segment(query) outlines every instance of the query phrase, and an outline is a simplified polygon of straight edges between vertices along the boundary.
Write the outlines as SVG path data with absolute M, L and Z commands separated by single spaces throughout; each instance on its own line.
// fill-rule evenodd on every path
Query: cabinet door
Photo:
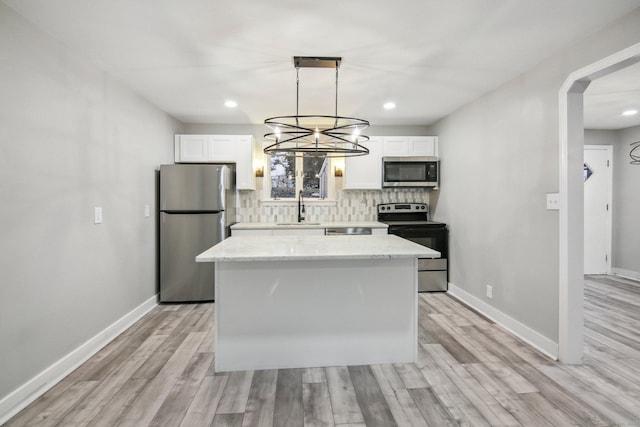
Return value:
M 401 136 L 399 137 L 385 137 L 383 140 L 383 156 L 406 156 L 410 155 L 410 142 L 409 137 L 405 136 Z
M 199 163 L 208 161 L 209 154 L 208 145 L 208 135 L 175 135 L 175 163 L 185 163 L 194 162 Z
M 422 136 L 420 137 L 410 137 L 408 143 L 408 148 L 409 150 L 408 155 L 413 156 L 437 156 L 436 143 L 436 137 L 430 136 Z
M 346 157 L 345 162 L 345 168 L 344 189 L 381 189 L 382 181 L 381 183 L 382 153 L 383 149 L 382 144 L 383 142 L 381 138 L 376 138 L 372 137 L 368 142 L 362 144 L 370 150 L 369 155 L 352 157 Z
M 236 171 L 236 185 L 239 190 L 255 190 L 256 186 L 254 171 L 254 160 L 257 153 L 257 148 L 254 139 L 251 135 L 242 135 L 236 137 L 235 143 L 236 153 L 235 151 Z
M 208 139 L 209 153 L 209 161 L 216 162 L 236 162 L 236 136 L 232 135 L 210 135 Z

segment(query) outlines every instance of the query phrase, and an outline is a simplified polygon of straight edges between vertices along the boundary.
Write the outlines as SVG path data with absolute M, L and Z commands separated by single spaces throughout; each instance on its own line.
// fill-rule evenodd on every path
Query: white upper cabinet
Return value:
M 238 135 L 235 140 L 236 180 L 236 185 L 239 190 L 256 190 L 255 170 L 257 161 L 261 158 L 262 152 L 259 146 L 251 135 Z
M 208 161 L 209 155 L 208 135 L 175 135 L 175 163 L 202 162 Z
M 345 172 L 343 189 L 382 189 L 382 157 L 432 156 L 438 156 L 437 136 L 400 136 L 398 137 L 370 137 L 370 141 L 363 143 L 370 151 L 369 155 L 363 156 L 349 157 L 345 158 Z
M 384 143 L 383 156 L 388 157 L 424 156 L 438 156 L 437 137 L 433 136 L 403 136 L 401 137 L 384 137 Z
M 175 135 L 175 163 L 236 163 L 236 187 L 240 190 L 255 190 L 254 164 L 258 158 L 260 151 L 252 135 Z
M 383 138 L 371 137 L 367 142 L 361 144 L 369 149 L 369 154 L 363 156 L 345 157 L 345 164 L 344 189 L 381 189 L 382 182 L 381 179 L 381 169 L 383 149 Z
M 237 149 L 236 145 L 238 136 L 233 135 L 211 135 L 208 137 L 209 155 L 210 160 L 221 162 L 235 162 L 237 158 Z

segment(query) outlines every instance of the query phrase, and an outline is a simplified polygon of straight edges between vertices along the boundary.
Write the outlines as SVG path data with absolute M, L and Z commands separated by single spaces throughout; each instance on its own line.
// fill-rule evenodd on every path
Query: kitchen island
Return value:
M 197 262 L 215 262 L 215 291 L 216 299 L 215 320 L 216 345 L 215 371 L 224 371 L 413 362 L 417 354 L 417 258 L 437 258 L 441 254 L 428 248 L 393 235 L 370 235 L 366 236 L 309 236 L 231 237 L 195 257 Z

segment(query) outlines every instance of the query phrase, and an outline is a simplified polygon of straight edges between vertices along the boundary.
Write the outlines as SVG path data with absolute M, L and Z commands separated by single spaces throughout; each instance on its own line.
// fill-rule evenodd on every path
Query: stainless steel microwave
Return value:
M 439 184 L 439 161 L 437 157 L 383 157 L 382 162 L 382 186 L 387 188 L 392 187 L 419 187 L 438 188 Z

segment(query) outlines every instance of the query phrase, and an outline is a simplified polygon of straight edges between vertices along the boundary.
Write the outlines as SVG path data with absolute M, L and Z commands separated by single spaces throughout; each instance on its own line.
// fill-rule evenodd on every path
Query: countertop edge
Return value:
M 441 253 L 394 235 L 385 235 L 351 236 L 282 236 L 269 238 L 249 236 L 243 237 L 231 237 L 204 251 L 195 258 L 196 262 L 236 262 L 259 261 L 316 260 L 383 259 L 406 258 L 439 258 Z

